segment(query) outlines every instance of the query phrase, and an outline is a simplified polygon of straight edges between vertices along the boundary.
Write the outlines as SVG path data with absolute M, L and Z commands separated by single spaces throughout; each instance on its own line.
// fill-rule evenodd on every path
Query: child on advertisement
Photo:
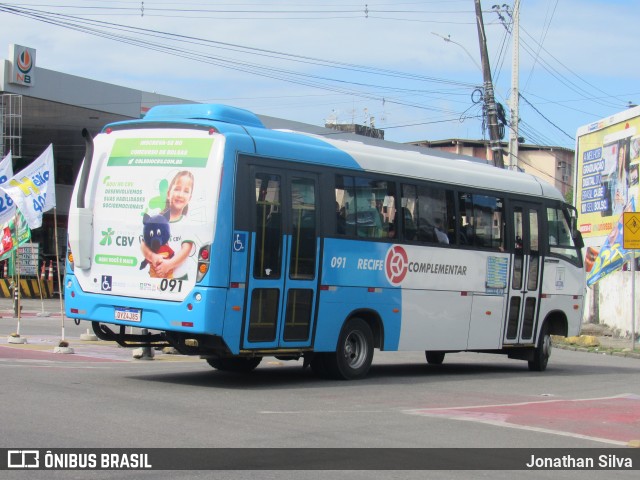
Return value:
M 170 257 L 159 252 L 155 252 L 142 240 L 141 247 L 143 255 L 150 265 L 149 272 L 150 277 L 185 279 L 188 273 L 184 262 L 191 254 L 194 246 L 194 242 L 183 237 L 188 231 L 184 228 L 180 228 L 184 223 L 189 207 L 189 203 L 193 194 L 194 178 L 191 172 L 184 170 L 177 173 L 172 180 L 168 188 L 165 206 L 161 214 L 169 214 L 169 225 L 171 229 L 171 239 L 179 245 L 173 247 L 174 254 Z

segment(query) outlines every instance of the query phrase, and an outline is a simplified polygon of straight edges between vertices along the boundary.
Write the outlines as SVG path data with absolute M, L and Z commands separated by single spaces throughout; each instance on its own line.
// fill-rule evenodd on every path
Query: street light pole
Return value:
M 478 68 L 482 73 L 482 67 L 466 48 L 461 44 L 451 39 L 449 34 L 447 37 L 446 37 L 435 32 L 431 32 L 432 34 L 437 36 L 441 38 L 446 42 L 451 43 L 457 45 L 464 50 L 464 51 Z
M 513 13 L 513 23 L 512 34 L 513 38 L 512 55 L 511 110 L 509 146 L 509 166 L 514 170 L 518 168 L 518 157 L 519 149 L 518 138 L 519 134 L 518 130 L 519 118 L 519 8 L 520 0 L 514 0 Z

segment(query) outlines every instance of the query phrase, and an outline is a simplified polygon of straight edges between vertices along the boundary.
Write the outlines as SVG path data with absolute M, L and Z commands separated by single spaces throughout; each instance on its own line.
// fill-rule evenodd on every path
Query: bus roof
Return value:
M 517 171 L 501 169 L 488 164 L 476 161 L 471 157 L 453 159 L 438 155 L 438 151 L 424 148 L 424 152 L 401 150 L 382 147 L 374 147 L 357 141 L 325 139 L 324 140 L 349 154 L 366 170 L 397 174 L 403 176 L 426 179 L 453 185 L 471 186 L 484 189 L 544 197 L 563 200 L 561 193 L 553 186 L 532 175 Z
M 564 201 L 561 193 L 553 186 L 530 174 L 497 168 L 473 157 L 445 154 L 437 150 L 426 148 L 403 149 L 401 144 L 386 141 L 384 146 L 368 144 L 357 140 L 336 139 L 331 137 L 303 132 L 248 128 L 247 132 L 252 136 L 258 154 L 275 157 L 279 153 L 280 158 L 293 159 L 330 166 L 357 169 L 385 174 L 399 175 L 411 178 L 429 180 L 451 185 L 458 185 L 499 192 L 506 192 L 553 199 Z M 285 142 L 290 146 L 285 149 L 277 148 L 278 142 Z M 321 147 L 321 151 L 314 154 L 314 150 Z
M 533 196 L 542 196 L 563 201 L 561 193 L 553 186 L 530 174 L 497 168 L 472 157 L 462 156 L 423 147 L 411 146 L 379 140 L 373 145 L 360 140 L 338 139 L 307 132 L 288 130 L 278 130 L 266 128 L 258 116 L 248 110 L 217 104 L 184 104 L 180 105 L 164 105 L 151 108 L 144 119 L 114 123 L 105 127 L 145 128 L 163 124 L 182 124 L 214 127 L 222 134 L 249 134 L 254 140 L 258 154 L 263 153 L 273 155 L 277 151 L 283 151 L 293 159 L 305 152 L 322 150 L 321 154 L 299 159 L 327 165 L 346 167 L 387 174 L 396 174 L 412 178 L 430 180 L 453 185 L 459 185 L 499 192 L 507 192 Z M 278 142 L 287 142 L 287 149 L 277 148 Z

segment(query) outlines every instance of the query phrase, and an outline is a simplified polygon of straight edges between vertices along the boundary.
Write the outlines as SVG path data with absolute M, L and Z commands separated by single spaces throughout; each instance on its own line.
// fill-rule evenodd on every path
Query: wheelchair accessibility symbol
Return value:
M 102 275 L 101 284 L 101 290 L 104 291 L 111 291 L 112 289 L 112 276 L 108 275 Z
M 235 233 L 234 235 L 234 239 L 232 247 L 234 253 L 235 252 L 242 252 L 245 250 L 246 240 L 247 238 L 246 233 Z

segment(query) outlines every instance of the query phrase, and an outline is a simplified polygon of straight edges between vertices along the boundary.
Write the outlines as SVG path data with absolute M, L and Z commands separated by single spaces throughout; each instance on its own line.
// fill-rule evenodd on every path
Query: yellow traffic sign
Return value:
M 640 249 L 640 212 L 623 212 L 623 249 Z

